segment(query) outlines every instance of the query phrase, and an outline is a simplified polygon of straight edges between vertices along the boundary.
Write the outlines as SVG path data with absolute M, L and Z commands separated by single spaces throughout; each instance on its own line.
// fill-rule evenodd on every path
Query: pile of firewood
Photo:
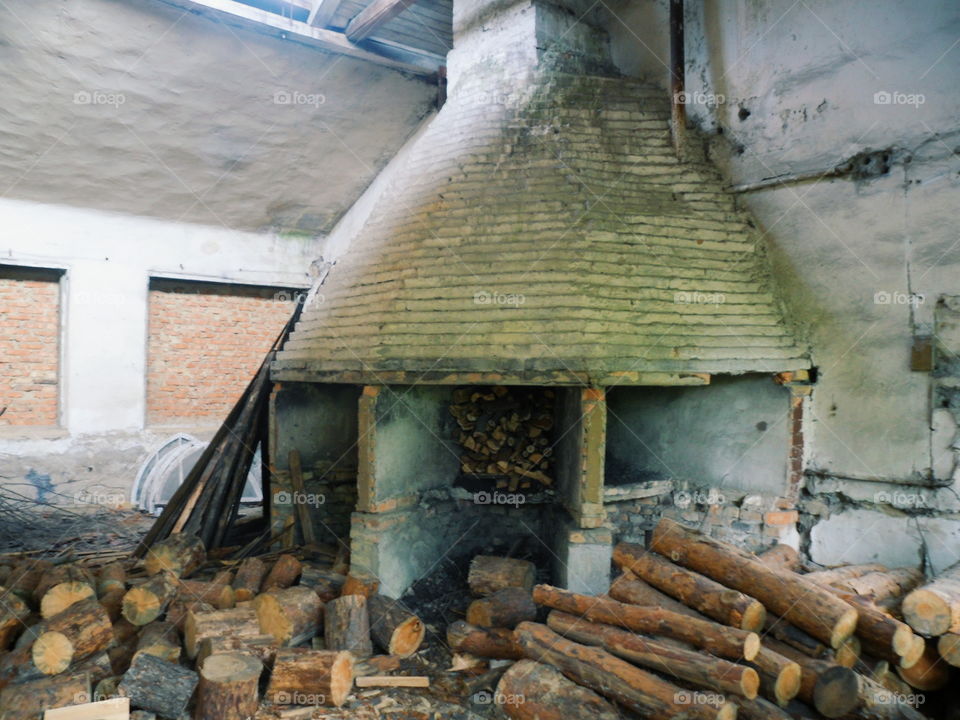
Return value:
M 396 602 L 378 594 L 379 583 L 373 578 L 347 573 L 346 566 L 311 564 L 290 553 L 226 562 L 209 559 L 201 540 L 194 535 L 176 534 L 152 547 L 142 562 L 111 562 L 100 567 L 70 563 L 59 565 L 28 559 L 4 570 L 0 594 L 0 717 L 4 720 L 42 720 L 46 709 L 59 708 L 57 719 L 102 717 L 81 703 L 103 703 L 103 712 L 121 702 L 126 709 L 103 717 L 140 719 L 193 717 L 199 720 L 233 720 L 254 716 L 262 704 L 341 706 L 355 686 L 409 686 L 422 678 L 384 675 L 417 650 L 424 638 L 424 624 Z M 265 694 L 260 691 L 262 675 L 267 674 Z M 374 657 L 374 645 L 387 654 Z
M 924 579 L 913 569 L 889 570 L 880 566 L 854 566 L 800 574 L 801 562 L 796 552 L 782 544 L 757 557 L 667 519 L 659 521 L 649 549 L 622 542 L 613 554 L 621 573 L 602 597 L 586 596 L 547 585 L 532 586 L 532 569 L 515 560 L 478 558 L 471 570 L 470 589 L 480 597 L 469 606 L 467 620 L 450 624 L 446 636 L 462 667 L 490 658 L 515 661 L 501 676 L 494 698 L 510 718 L 618 718 L 616 704 L 647 718 L 786 720 L 795 716 L 884 720 L 924 718 L 915 707 L 947 684 L 956 653 L 960 616 L 959 568 L 953 569 L 934 582 L 909 592 Z M 550 610 L 544 625 L 535 622 L 540 607 Z M 923 639 L 942 632 L 939 643 Z
M 512 492 L 552 486 L 553 478 L 550 474 L 552 449 L 550 433 L 554 423 L 554 391 L 541 389 L 498 386 L 459 388 L 453 392 L 453 403 L 449 409 L 458 426 L 457 440 L 463 449 L 460 459 L 463 475 L 491 479 L 497 488 Z

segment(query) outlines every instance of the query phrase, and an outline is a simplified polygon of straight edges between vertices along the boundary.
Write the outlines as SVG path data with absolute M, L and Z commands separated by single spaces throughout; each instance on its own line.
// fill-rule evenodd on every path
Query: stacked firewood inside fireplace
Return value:
M 539 718 L 619 718 L 618 709 L 626 708 L 645 718 L 784 720 L 795 717 L 858 718 L 883 720 L 923 718 L 937 703 L 937 695 L 945 693 L 955 665 L 960 602 L 956 584 L 960 566 L 925 587 L 920 571 L 862 565 L 802 573 L 799 555 L 782 544 L 757 557 L 666 519 L 659 521 L 649 549 L 621 542 L 613 556 L 620 573 L 603 597 L 583 595 L 547 585 L 532 586 L 532 573 L 505 564 L 493 575 L 482 557 L 476 571 L 487 582 L 471 582 L 471 589 L 481 597 L 472 603 L 465 619 L 448 627 L 448 643 L 465 657 L 513 661 L 498 683 L 496 697 L 507 716 L 519 720 Z
M 548 389 L 498 386 L 474 386 L 455 389 L 449 410 L 456 422 L 457 440 L 462 449 L 460 460 L 462 474 L 467 477 L 490 480 L 492 488 L 510 492 L 529 491 L 549 487 L 553 484 L 551 431 L 554 425 L 554 391 Z

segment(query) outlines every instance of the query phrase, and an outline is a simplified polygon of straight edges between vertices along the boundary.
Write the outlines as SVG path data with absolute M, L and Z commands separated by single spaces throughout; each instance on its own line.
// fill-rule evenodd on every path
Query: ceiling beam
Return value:
M 176 6 L 198 14 L 211 17 L 219 21 L 263 32 L 291 41 L 414 74 L 425 75 L 435 74 L 443 63 L 443 59 L 415 48 L 406 48 L 398 55 L 393 47 L 389 56 L 358 47 L 348 39 L 345 34 L 317 27 L 231 0 L 159 0 L 167 4 Z
M 316 27 L 328 27 L 336 13 L 342 1 L 343 0 L 312 0 L 312 5 L 307 22 L 310 25 Z
M 346 37 L 353 42 L 358 42 L 369 37 L 381 27 L 399 14 L 408 7 L 416 2 L 416 0 L 374 0 L 371 4 L 351 19 L 345 30 Z

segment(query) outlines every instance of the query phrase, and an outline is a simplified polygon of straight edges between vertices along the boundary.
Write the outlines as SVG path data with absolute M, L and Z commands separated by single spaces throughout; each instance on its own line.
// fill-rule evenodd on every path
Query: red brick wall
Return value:
M 209 422 L 223 420 L 248 383 L 293 310 L 293 303 L 276 299 L 278 289 L 162 280 L 152 280 L 149 295 L 147 406 L 147 424 Z
M 58 425 L 59 355 L 59 316 L 60 310 L 59 273 L 41 270 L 0 266 L 0 409 L 7 408 L 0 417 L 0 425 L 53 426 Z

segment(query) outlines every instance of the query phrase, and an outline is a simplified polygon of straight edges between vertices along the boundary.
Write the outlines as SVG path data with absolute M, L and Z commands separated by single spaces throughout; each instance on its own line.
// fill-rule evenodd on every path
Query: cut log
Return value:
M 32 612 L 22 599 L 13 593 L 8 593 L 5 588 L 0 587 L 0 652 L 7 650 L 25 629 L 25 622 Z
M 799 694 L 802 677 L 802 672 L 799 664 L 767 647 L 762 647 L 752 662 L 757 669 L 761 680 L 761 691 L 767 699 L 775 702 L 782 707 Z
M 862 648 L 861 640 L 856 636 L 851 636 L 839 647 L 833 650 L 828 651 L 828 655 L 832 657 L 837 664 L 847 667 L 854 667 L 860 659 Z
M 525 659 L 513 664 L 500 679 L 493 701 L 513 720 L 572 720 L 578 718 L 602 720 L 618 720 L 620 715 L 609 703 L 594 692 L 573 682 L 552 666 Z
M 508 587 L 493 594 L 473 601 L 467 609 L 466 618 L 468 623 L 484 627 L 505 627 L 511 629 L 515 628 L 520 622 L 536 620 L 537 609 L 529 591 L 518 587 Z
M 256 611 L 251 607 L 239 607 L 231 609 L 202 612 L 188 612 L 183 631 L 184 645 L 188 658 L 196 658 L 200 642 L 207 638 L 228 636 L 233 637 L 250 637 L 262 634 Z
M 267 633 L 254 636 L 236 636 L 214 637 L 205 638 L 200 642 L 196 659 L 196 667 L 201 669 L 206 658 L 216 654 L 244 654 L 255 658 L 265 665 L 272 665 L 277 650 L 279 646 L 275 638 Z
M 300 585 L 311 587 L 320 597 L 321 601 L 325 603 L 341 595 L 341 591 L 346 580 L 346 576 L 326 570 L 308 566 L 304 566 L 301 574 Z
M 835 667 L 825 672 L 815 694 L 814 706 L 825 718 L 839 718 L 851 714 L 855 717 L 873 720 L 923 720 L 924 716 L 918 713 L 906 703 L 901 703 L 898 696 L 868 678 L 844 668 Z
M 765 634 L 774 638 L 813 658 L 822 657 L 829 649 L 827 645 L 780 618 L 768 616 L 765 626 Z
M 938 651 L 940 655 L 946 662 L 955 667 L 960 667 L 960 634 L 954 633 L 948 633 L 941 636 L 938 640 Z
M 264 592 L 275 589 L 284 589 L 292 586 L 299 576 L 301 572 L 301 563 L 294 555 L 284 554 L 279 556 L 264 578 L 261 585 L 260 591 Z
M 874 572 L 842 582 L 838 587 L 854 594 L 869 597 L 875 602 L 879 602 L 892 598 L 901 596 L 912 590 L 923 582 L 924 578 L 923 573 L 917 568 L 898 568 L 885 572 Z
M 354 668 L 354 673 L 355 677 L 376 675 L 395 671 L 400 668 L 401 660 L 398 656 L 384 655 L 377 655 L 355 663 Z
M 241 601 L 252 600 L 258 593 L 267 570 L 266 566 L 263 561 L 255 557 L 248 557 L 243 560 L 238 568 L 232 585 L 234 592 L 235 601 Z
M 197 696 L 196 720 L 246 720 L 257 713 L 259 705 L 259 679 L 264 666 L 259 659 L 243 654 L 215 654 L 207 658 L 201 670 Z
M 448 646 L 456 653 L 465 653 L 484 658 L 507 659 L 519 659 L 523 657 L 523 651 L 516 643 L 512 632 L 505 628 L 483 628 L 471 625 L 463 621 L 455 621 L 448 626 L 446 636 Z
M 277 653 L 265 698 L 276 705 L 321 705 L 339 707 L 344 703 L 352 688 L 354 658 L 349 652 L 324 650 L 320 651 L 301 648 L 281 648 Z
M 628 569 L 642 580 L 718 622 L 745 630 L 754 632 L 762 630 L 766 615 L 765 607 L 754 598 L 720 584 L 700 574 L 678 566 L 663 557 L 647 551 L 637 545 L 621 543 L 614 549 L 613 560 L 619 567 Z
M 530 591 L 534 585 L 536 576 L 536 569 L 532 562 L 518 559 L 479 555 L 472 559 L 468 574 L 468 583 L 471 593 L 477 597 L 484 597 L 508 587 L 517 587 Z
M 200 538 L 191 534 L 177 533 L 158 543 L 149 549 L 144 559 L 143 566 L 148 575 L 154 575 L 164 571 L 169 571 L 179 578 L 187 577 L 205 563 L 206 557 L 206 550 Z
M 777 705 L 763 698 L 758 697 L 752 700 L 748 700 L 743 698 L 733 698 L 732 701 L 737 705 L 738 711 L 737 716 L 738 720 L 793 720 L 794 716 L 788 713 Z
M 258 620 L 260 632 L 272 635 L 280 646 L 291 646 L 299 644 L 313 637 L 318 633 L 324 618 L 324 608 L 319 598 L 312 589 L 301 586 L 271 590 L 256 597 L 252 603 Z
M 404 609 L 397 601 L 381 595 L 374 595 L 367 600 L 370 622 L 370 631 L 372 639 L 389 655 L 408 657 L 414 654 L 422 643 L 425 635 L 425 627 L 418 617 Z
M 701 705 L 683 703 L 684 693 L 676 686 L 630 664 L 601 649 L 577 644 L 561 637 L 544 625 L 526 622 L 520 624 L 515 631 L 515 638 L 527 658 L 554 666 L 573 681 L 625 706 L 644 717 L 654 720 L 670 720 L 679 716 L 695 720 L 733 720 L 736 716 L 735 706 L 727 703 L 719 710 Z
M 916 689 L 924 691 L 931 691 L 943 688 L 950 679 L 950 665 L 942 660 L 937 650 L 937 643 L 931 640 L 926 643 L 925 651 L 921 655 L 918 661 L 908 668 L 897 666 L 897 672 L 903 680 Z
M 651 548 L 679 564 L 702 573 L 727 586 L 755 597 L 772 613 L 781 617 L 835 648 L 854 633 L 857 622 L 857 612 L 829 591 L 795 573 L 773 569 L 764 564 L 754 556 L 731 545 L 717 541 L 667 518 L 662 518 L 654 530 Z
M 176 718 L 185 712 L 198 682 L 198 673 L 174 663 L 168 662 L 148 654 L 139 654 L 134 659 L 119 685 L 118 689 L 121 695 L 130 698 L 132 706 L 167 717 Z
M 82 584 L 94 589 L 96 584 L 91 573 L 86 569 L 74 563 L 69 563 L 48 568 L 41 576 L 37 583 L 34 593 L 34 601 L 39 607 L 44 596 L 54 587 L 63 583 L 73 582 Z
M 156 621 L 144 626 L 137 640 L 137 649 L 134 657 L 141 653 L 145 653 L 172 662 L 176 662 L 180 659 L 181 649 L 177 628 L 173 623 L 166 621 Z
M 790 546 L 782 543 L 777 543 L 767 550 L 757 555 L 758 560 L 770 567 L 785 570 L 798 571 L 801 566 L 801 559 L 798 552 Z
M 753 660 L 761 646 L 758 634 L 682 615 L 657 608 L 629 605 L 609 599 L 578 594 L 547 585 L 537 585 L 533 591 L 533 599 L 538 604 L 586 618 L 591 621 L 619 626 L 641 633 L 668 637 L 685 642 L 723 658 Z
M 830 668 L 842 668 L 842 672 L 838 672 L 831 682 L 845 682 L 842 677 L 855 673 L 852 669 L 843 667 L 830 660 L 812 658 L 790 646 L 770 638 L 764 638 L 764 647 L 773 651 L 797 663 L 801 669 L 801 679 L 799 691 L 797 697 L 810 707 L 814 706 L 814 699 L 818 686 L 823 684 L 822 677 Z
M 608 625 L 590 622 L 569 614 L 554 610 L 548 617 L 548 627 L 557 633 L 578 643 L 602 647 L 610 653 L 638 665 L 692 684 L 698 687 L 708 687 L 724 693 L 731 693 L 748 698 L 756 698 L 760 682 L 757 672 L 750 668 L 694 651 L 687 650 Z
M 842 597 L 858 611 L 857 635 L 861 640 L 864 649 L 868 654 L 890 662 L 899 664 L 904 657 L 910 657 L 908 664 L 915 662 L 917 658 L 915 652 L 914 633 L 908 625 L 895 619 L 878 608 L 869 600 L 857 596 L 843 594 Z
M 91 683 L 85 674 L 78 675 L 63 675 L 46 678 L 23 684 L 9 686 L 0 691 L 0 707 L 3 720 L 38 720 L 44 710 L 65 707 L 83 702 L 91 697 Z
M 220 582 L 210 582 L 194 580 L 181 580 L 177 598 L 183 602 L 200 601 L 211 605 L 217 609 L 228 609 L 235 606 L 235 594 L 233 589 L 228 583 Z
M 374 575 L 366 572 L 354 571 L 346 577 L 341 589 L 341 595 L 361 595 L 368 598 L 378 593 L 380 586 L 380 580 Z
M 902 610 L 905 621 L 919 634 L 930 637 L 939 636 L 949 632 L 960 632 L 960 562 L 944 571 L 932 581 L 910 592 L 903 600 Z
M 98 597 L 101 598 L 110 593 L 117 591 L 124 591 L 126 588 L 126 569 L 123 563 L 119 562 L 114 562 L 106 565 L 100 569 L 96 587 Z
M 73 664 L 68 670 L 68 674 L 73 675 L 82 673 L 87 674 L 92 685 L 96 684 L 113 674 L 111 662 L 108 653 L 104 651 L 96 653 L 79 662 Z
M 51 562 L 43 560 L 25 559 L 14 565 L 5 583 L 7 590 L 17 596 L 29 605 L 34 603 L 34 595 L 37 585 L 44 574 L 53 567 Z
M 706 616 L 702 614 L 637 578 L 627 570 L 615 579 L 609 590 L 609 596 L 621 602 L 641 606 L 657 607 L 691 617 L 707 620 Z
M 881 572 L 886 572 L 889 568 L 880 564 L 860 564 L 858 565 L 849 565 L 830 569 L 811 572 L 803 576 L 808 580 L 812 581 L 820 585 L 828 585 L 835 586 L 870 573 Z
M 101 605 L 107 612 L 112 622 L 116 622 L 122 617 L 123 599 L 126 593 L 125 589 L 116 589 L 108 592 L 99 597 L 99 601 Z
M 200 601 L 186 601 L 178 596 L 169 606 L 165 616 L 166 620 L 173 623 L 179 631 L 183 632 L 188 614 L 191 612 L 198 613 L 212 612 L 217 609 L 213 605 Z
M 360 659 L 370 656 L 373 651 L 370 633 L 369 615 L 366 596 L 361 595 L 344 595 L 325 605 L 325 640 L 327 649 L 339 651 L 343 650 L 350 651 L 356 658 Z
M 177 594 L 179 587 L 178 578 L 173 572 L 161 571 L 146 582 L 128 590 L 123 599 L 123 617 L 135 625 L 145 625 L 159 618 Z
M 61 673 L 71 664 L 73 657 L 73 646 L 69 639 L 62 633 L 48 631 L 39 636 L 33 644 L 31 650 L 33 664 L 42 674 L 51 675 Z
M 35 599 L 40 608 L 42 618 L 48 618 L 53 616 L 75 603 L 90 597 L 94 597 L 96 584 L 91 573 L 86 569 L 74 564 L 68 564 L 55 567 L 44 573 L 39 582 L 35 591 Z

